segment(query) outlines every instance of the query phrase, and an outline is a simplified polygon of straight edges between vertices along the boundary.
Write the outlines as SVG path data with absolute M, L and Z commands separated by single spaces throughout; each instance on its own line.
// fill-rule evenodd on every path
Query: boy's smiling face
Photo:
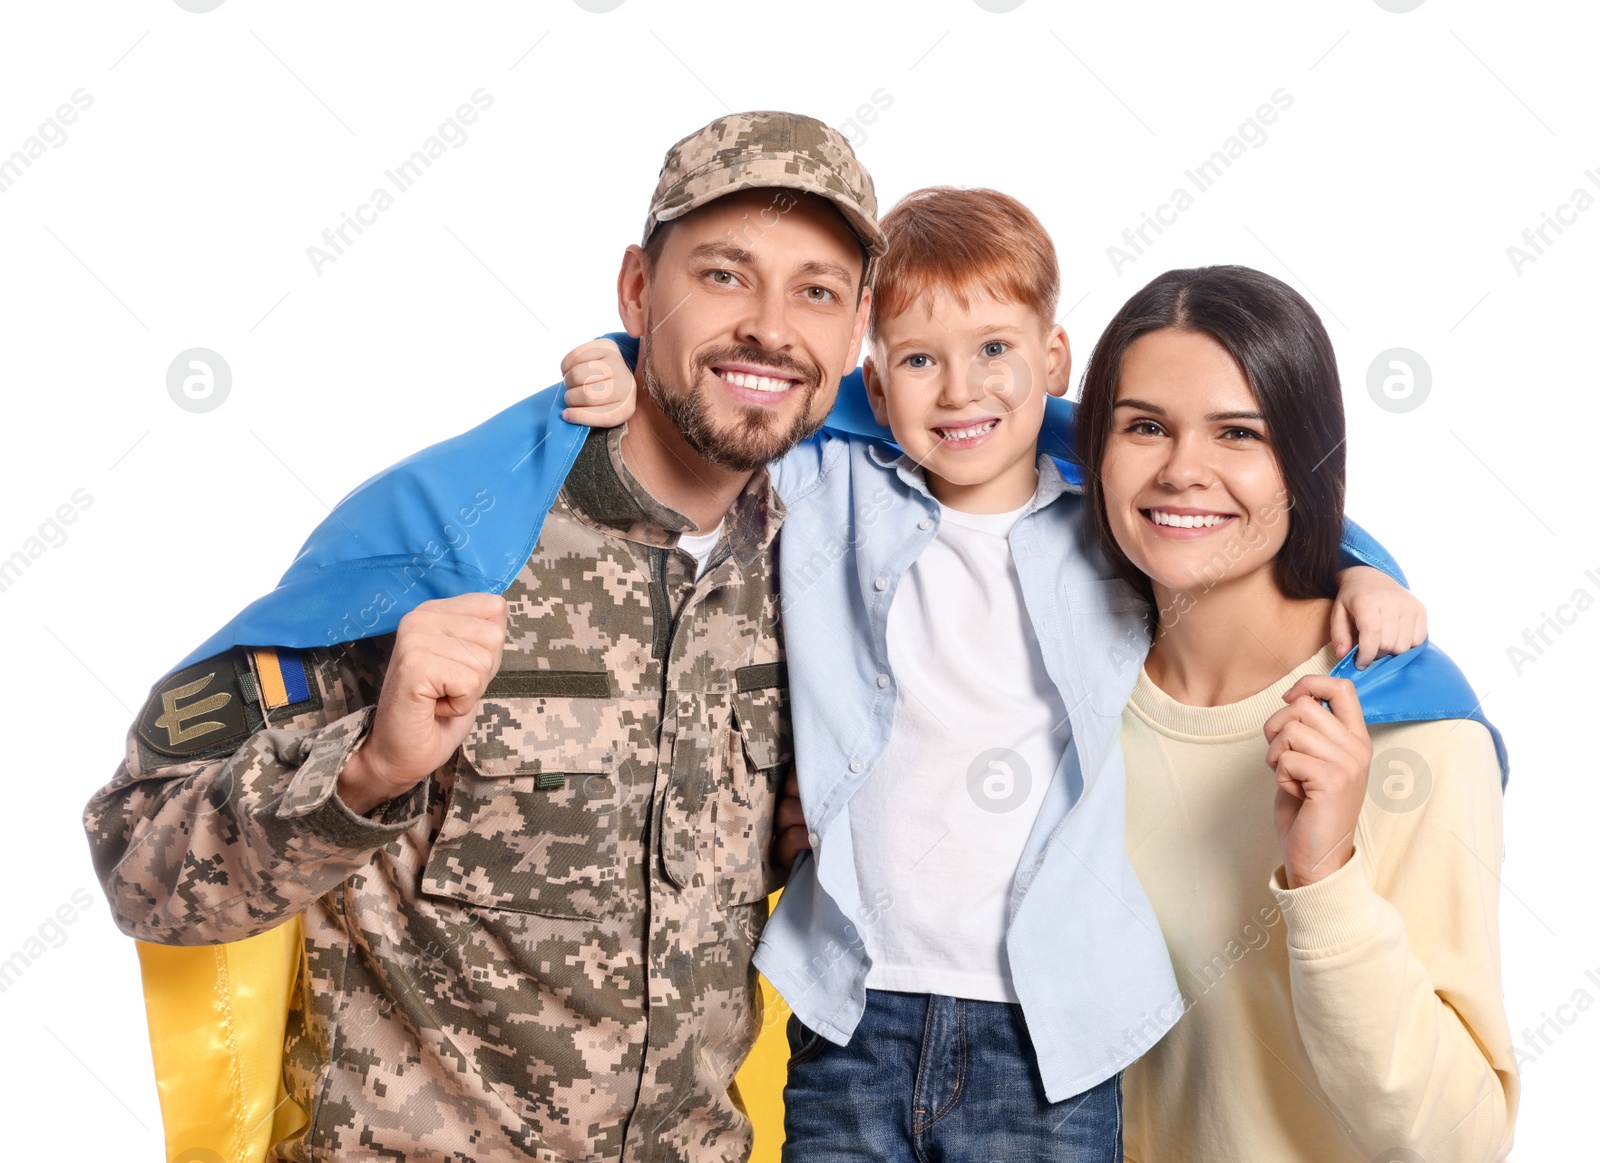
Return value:
M 944 504 L 968 512 L 1006 512 L 1023 506 L 1035 492 L 1037 445 L 1047 394 L 1065 395 L 1070 374 L 1070 351 L 1063 327 L 1042 319 L 1033 308 L 969 290 L 966 307 L 948 292 L 920 300 L 899 314 L 879 320 L 864 371 L 869 399 L 878 422 L 888 424 L 901 448 L 926 470 L 930 492 Z

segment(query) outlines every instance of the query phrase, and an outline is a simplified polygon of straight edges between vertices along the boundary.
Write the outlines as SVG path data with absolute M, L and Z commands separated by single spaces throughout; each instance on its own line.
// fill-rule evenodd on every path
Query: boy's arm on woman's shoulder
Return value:
M 1341 655 L 1358 646 L 1357 667 L 1363 669 L 1379 656 L 1400 653 L 1420 645 L 1426 640 L 1427 618 L 1424 603 L 1409 590 L 1404 573 L 1382 545 L 1361 527 L 1346 517 L 1340 539 L 1338 586 L 1330 627 L 1333 644 Z

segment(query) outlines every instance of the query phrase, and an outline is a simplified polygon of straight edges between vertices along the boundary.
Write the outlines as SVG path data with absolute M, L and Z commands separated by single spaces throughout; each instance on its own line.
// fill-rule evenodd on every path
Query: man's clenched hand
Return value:
M 381 803 L 407 792 L 450 757 L 472 728 L 477 704 L 501 662 L 506 633 L 507 603 L 499 594 L 472 593 L 422 602 L 401 618 L 370 733 L 351 755 L 338 779 L 337 796 L 354 812 L 363 816 Z

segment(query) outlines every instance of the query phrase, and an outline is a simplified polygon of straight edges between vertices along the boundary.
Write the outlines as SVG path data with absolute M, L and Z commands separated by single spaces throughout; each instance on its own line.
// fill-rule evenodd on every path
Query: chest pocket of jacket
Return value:
M 715 813 L 715 865 L 719 898 L 724 907 L 763 900 L 781 886 L 770 860 L 775 809 L 794 758 L 786 668 L 781 662 L 742 667 L 735 672 L 729 790 L 717 799 Z
M 620 792 L 616 748 L 622 712 L 604 673 L 501 671 L 480 701 L 474 726 L 464 742 L 440 832 L 435 839 L 422 878 L 422 891 L 486 906 L 559 917 L 598 918 L 613 912 L 622 859 L 619 843 Z

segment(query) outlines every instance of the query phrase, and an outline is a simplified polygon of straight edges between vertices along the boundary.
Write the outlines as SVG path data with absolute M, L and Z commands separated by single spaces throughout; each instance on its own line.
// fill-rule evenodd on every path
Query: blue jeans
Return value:
M 787 1029 L 791 1055 L 785 1096 L 785 1163 L 1119 1163 L 1122 1159 L 1121 1074 L 1083 1093 L 1052 1104 L 1047 1100 L 1019 1005 L 869 989 L 864 1013 L 848 1046 L 838 1048 L 791 1016 Z

